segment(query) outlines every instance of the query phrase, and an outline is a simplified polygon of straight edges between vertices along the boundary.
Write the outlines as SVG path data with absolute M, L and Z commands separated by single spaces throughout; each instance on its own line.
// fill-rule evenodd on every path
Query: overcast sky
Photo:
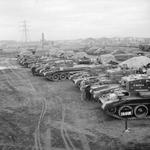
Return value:
M 23 35 L 21 26 L 23 20 L 26 20 L 28 25 L 31 40 L 40 40 L 42 31 L 43 33 L 44 31 L 46 39 L 50 40 L 65 39 L 73 39 L 89 37 L 106 37 L 119 36 L 124 37 L 128 36 L 141 37 L 150 37 L 150 0 L 0 0 L 0 40 L 19 40 L 23 39 Z

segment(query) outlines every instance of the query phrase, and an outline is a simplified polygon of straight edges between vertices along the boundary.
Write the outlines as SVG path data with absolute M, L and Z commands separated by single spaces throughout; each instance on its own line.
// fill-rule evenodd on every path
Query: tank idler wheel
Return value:
M 61 73 L 60 76 L 60 80 L 64 81 L 65 80 L 67 79 L 67 74 L 65 73 Z
M 46 79 L 51 80 L 52 80 L 52 76 L 51 75 L 47 75 L 46 78 Z
M 58 81 L 59 79 L 59 75 L 57 73 L 52 75 L 52 80 L 54 81 Z
M 148 109 L 147 106 L 143 105 L 139 105 L 134 108 L 134 113 L 137 118 L 145 118 L 146 117 L 148 113 Z
M 128 117 L 133 115 L 133 108 L 131 106 L 127 105 L 120 107 L 119 110 L 119 116 L 122 117 Z

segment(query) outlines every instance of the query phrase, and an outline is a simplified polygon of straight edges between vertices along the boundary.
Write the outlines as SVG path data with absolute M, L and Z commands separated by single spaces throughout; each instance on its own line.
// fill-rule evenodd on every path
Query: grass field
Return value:
M 142 149 L 150 149 L 150 120 L 133 120 L 128 122 L 130 132 L 124 132 L 124 120 L 117 120 L 106 115 L 100 108 L 100 104 L 88 101 L 82 101 L 80 92 L 70 81 L 56 82 L 51 82 L 39 77 L 33 77 L 29 69 L 24 68 L 18 65 L 15 59 L 3 56 L 1 59 L 0 65 L 8 67 L 10 68 L 5 70 L 0 70 L 0 150 L 72 150 L 109 150 Z M 12 66 L 17 66 L 17 69 L 11 69 Z

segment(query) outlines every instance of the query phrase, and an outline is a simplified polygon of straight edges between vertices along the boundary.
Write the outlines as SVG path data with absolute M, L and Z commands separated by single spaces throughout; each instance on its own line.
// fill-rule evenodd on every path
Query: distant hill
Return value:
M 114 37 L 110 38 L 103 37 L 101 38 L 90 38 L 71 40 L 66 40 L 48 41 L 48 40 L 44 42 L 46 43 L 43 48 L 47 50 L 53 48 L 62 49 L 60 50 L 83 51 L 87 51 L 89 48 L 89 51 L 93 49 L 95 48 L 93 47 L 97 47 L 95 54 L 98 54 L 101 49 L 108 50 L 109 48 L 112 49 L 116 50 L 116 47 L 133 47 L 137 48 L 142 44 L 150 44 L 150 38 L 142 38 L 128 37 L 122 38 L 118 37 Z M 19 47 L 36 47 L 37 49 L 41 49 L 42 46 L 41 41 L 34 41 L 26 43 L 24 46 L 22 42 L 12 41 L 2 40 L 4 41 L 0 41 L 0 48 L 5 49 L 9 49 L 10 51 L 12 47 L 12 49 L 16 49 Z M 103 53 L 105 53 L 104 51 Z

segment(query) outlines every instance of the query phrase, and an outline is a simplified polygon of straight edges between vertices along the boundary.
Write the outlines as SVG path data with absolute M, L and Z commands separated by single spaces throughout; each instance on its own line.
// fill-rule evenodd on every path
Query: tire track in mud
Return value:
M 67 149 L 68 150 L 75 150 L 77 149 L 74 145 L 71 138 L 70 137 L 67 131 L 68 126 L 66 126 L 67 124 L 65 122 L 65 114 L 67 109 L 70 110 L 69 106 L 68 108 L 64 105 L 62 101 L 63 101 L 62 97 L 58 96 L 55 96 L 55 98 L 57 102 L 61 107 L 62 113 L 61 111 L 62 115 L 62 120 L 60 121 L 60 125 L 61 135 L 65 144 L 65 145 Z M 84 129 L 82 132 L 82 128 L 80 131 L 80 129 L 76 129 L 75 131 L 79 134 L 79 137 L 82 144 L 82 146 L 84 149 L 85 150 L 90 150 L 90 148 L 89 143 L 85 134 L 86 134 L 86 132 Z M 75 128 L 69 128 L 69 130 L 74 132 L 74 129 Z M 91 132 L 91 135 L 88 131 L 87 135 L 88 134 L 92 136 L 94 136 Z M 54 91 L 52 95 L 56 95 L 56 94 Z M 76 114 L 75 118 L 77 119 L 78 117 Z M 75 112 L 74 112 L 75 114 L 77 113 Z
M 29 87 L 30 91 L 31 89 L 35 94 L 36 90 L 31 83 L 28 78 L 26 79 L 24 78 L 23 80 L 22 73 L 24 76 L 25 72 L 25 71 L 19 69 L 19 70 L 17 73 L 14 71 L 18 70 L 18 69 L 15 69 L 15 70 L 10 67 L 8 70 L 2 70 L 3 73 L 5 77 L 5 81 L 6 79 L 5 84 L 11 89 L 13 90 L 11 91 L 17 92 L 18 90 L 18 85 L 19 87 L 18 83 L 20 83 L 22 85 L 27 85 L 27 87 Z M 26 97 L 25 98 L 26 100 L 24 104 L 20 104 L 23 106 L 23 105 L 27 105 L 29 103 L 30 99 Z M 6 63 L 8 64 L 4 64 L 8 67 L 9 67 L 9 62 Z M 8 71 L 12 73 L 13 74 L 9 74 Z M 20 76 L 19 72 L 22 72 Z M 12 76 L 13 75 L 15 76 Z M 29 82 L 26 82 L 27 81 Z
M 20 75 L 18 71 L 17 74 L 12 68 L 11 71 L 20 81 L 19 82 L 21 81 L 24 85 L 29 85 L 29 87 L 33 90 L 31 91 L 36 92 L 36 90 L 32 83 L 31 84 L 31 80 L 29 78 L 27 79 L 22 79 L 24 78 L 20 76 L 22 76 L 22 72 Z M 16 84 L 18 85 L 18 81 Z M 14 81 L 14 80 L 13 79 L 13 81 Z
M 41 121 L 44 116 L 45 112 L 46 108 L 45 110 L 45 105 L 46 105 L 44 101 L 43 105 L 39 119 L 38 123 L 37 128 L 35 131 L 35 146 L 36 150 L 42 150 L 42 148 L 40 138 L 40 127 Z M 12 90 L 17 90 L 15 89 L 16 87 L 14 85 L 14 83 L 11 83 L 11 79 L 12 81 L 11 76 L 10 78 L 7 74 L 6 77 L 6 79 L 9 87 L 12 88 L 14 89 Z M 35 91 L 36 91 L 34 87 L 32 85 L 31 88 Z
M 56 95 L 56 91 L 52 91 L 54 90 L 50 84 L 49 82 L 45 82 L 46 89 L 43 91 L 45 92 L 44 95 L 46 99 L 50 97 L 50 98 L 53 97 L 55 101 L 60 107 L 62 116 L 61 115 L 61 119 L 62 117 L 60 125 L 60 130 L 61 136 L 63 140 L 67 150 L 76 150 L 76 149 L 73 144 L 69 136 L 65 127 L 65 115 L 66 107 L 63 105 L 62 98 L 60 98 L 60 97 Z M 51 93 L 49 93 L 48 89 L 51 89 Z M 49 122 L 51 119 L 50 117 Z M 50 139 L 52 138 L 51 136 Z
M 66 117 L 64 116 L 64 113 L 62 109 L 62 122 L 61 122 L 61 129 L 60 130 L 61 130 L 61 136 L 62 136 L 64 142 L 67 150 L 70 150 L 70 147 L 67 141 L 65 136 L 65 130 L 64 130 L 64 117 Z M 63 109 L 63 108 L 62 108 Z
M 51 99 L 53 96 L 53 100 L 56 102 L 57 102 L 58 105 L 60 105 L 60 109 L 62 110 L 62 120 L 64 120 L 65 116 L 64 110 L 65 111 L 63 108 L 61 98 L 60 100 L 57 96 L 56 98 L 56 94 L 55 91 L 52 90 L 54 90 L 50 84 L 50 82 L 46 82 L 45 80 L 44 84 L 45 88 L 44 87 L 44 91 L 42 91 L 42 94 L 46 101 L 49 99 Z M 67 150 L 70 150 L 73 148 L 70 149 L 70 147 L 67 140 L 66 141 L 66 137 L 64 129 L 64 124 L 61 124 L 61 127 L 60 132 L 65 145 Z M 48 128 L 49 132 L 49 134 L 47 138 L 47 139 L 51 141 L 52 140 L 51 134 L 51 130 L 49 129 Z M 48 147 L 45 145 L 46 147 L 43 148 L 50 150 L 48 149 L 52 148 L 51 142 L 49 144 L 50 147 Z M 50 125 L 51 119 L 50 115 L 48 119 L 49 123 Z M 51 89 L 51 92 L 49 92 L 49 89 Z M 52 126 L 48 127 L 51 128 L 51 127 Z M 51 109 L 50 107 L 49 109 Z
M 47 104 L 45 99 L 43 99 L 42 104 L 43 102 L 42 107 L 42 108 L 38 123 L 37 128 L 35 132 L 35 136 L 36 150 L 42 150 L 42 148 L 40 136 L 40 126 L 42 122 L 42 118 L 43 119 L 47 109 Z
M 50 83 L 48 82 L 45 83 L 45 84 L 47 88 L 46 87 L 45 93 L 45 97 L 51 97 L 53 95 L 55 102 L 57 102 L 58 106 L 59 104 L 60 106 L 62 117 L 61 121 L 60 130 L 61 136 L 63 140 L 67 150 L 76 150 L 76 149 L 73 144 L 66 130 L 65 125 L 65 111 L 66 109 L 64 105 L 63 104 L 62 99 L 58 96 L 56 96 L 56 94 L 50 86 L 49 88 Z M 48 89 L 49 89 L 50 87 L 51 89 L 52 90 L 50 94 L 52 95 L 49 95 L 49 93 Z M 48 119 L 51 120 L 51 119 L 52 118 Z M 52 138 L 51 136 L 50 139 Z
M 47 103 L 45 99 L 43 99 L 42 104 L 42 108 L 39 118 L 38 122 L 37 127 L 35 130 L 35 149 L 38 150 L 42 150 L 41 140 L 40 135 L 40 127 L 42 120 L 43 119 L 47 109 Z M 16 79 L 18 79 L 22 82 L 23 82 L 24 85 L 29 85 L 29 88 L 30 86 L 33 92 L 34 90 L 34 92 L 39 94 L 38 92 L 30 80 L 31 79 L 28 79 L 26 80 L 21 77 L 22 73 L 20 76 L 19 73 L 17 73 L 12 69 L 11 68 L 9 69 L 13 74 L 14 76 L 15 74 Z M 5 75 L 6 79 L 8 83 L 11 87 L 15 88 L 15 84 L 14 86 L 15 83 L 12 82 L 12 83 L 9 81 L 14 81 L 14 80 L 11 76 L 6 73 L 8 72 L 3 71 L 3 72 Z M 7 66 L 10 66 L 8 62 Z
M 23 76 L 27 73 L 24 71 L 25 70 L 19 67 L 21 66 L 16 65 L 20 68 L 17 69 L 12 69 L 14 68 L 10 67 L 14 65 L 12 64 L 8 61 L 5 63 L 6 67 L 9 67 L 8 71 L 11 71 L 13 73 L 14 77 L 14 79 L 11 75 L 7 74 L 7 71 L 4 72 L 5 75 L 7 75 L 7 78 L 10 79 L 11 83 L 12 81 L 13 86 L 17 86 L 20 81 L 21 82 L 25 85 L 29 85 L 33 91 L 33 92 L 37 92 L 36 91 L 32 84 L 30 79 Z M 17 79 L 18 82 L 15 82 L 16 77 L 18 80 Z M 16 71 L 14 70 L 22 70 L 20 71 L 14 72 Z
M 5 143 L 0 143 L 0 146 L 4 147 L 1 149 L 0 150 L 9 150 L 5 148 L 9 147 L 10 149 L 13 148 L 11 149 L 18 148 L 19 148 L 23 150 L 26 149 L 33 149 L 33 146 L 26 146 L 26 147 L 22 145 L 17 144 L 17 145 L 12 144 L 8 143 L 9 144 Z
M 12 78 L 7 74 L 6 70 L 2 70 L 2 72 L 4 75 L 6 81 L 4 81 L 4 82 L 12 87 L 13 87 L 14 90 L 18 89 L 17 88 L 15 84 L 13 82 Z
M 34 91 L 40 95 L 41 95 L 41 97 L 45 98 L 42 102 L 42 108 L 38 122 L 38 123 L 37 127 L 35 131 L 35 146 L 36 150 L 42 150 L 40 134 L 40 126 L 42 122 L 42 118 L 43 119 L 46 112 L 46 105 L 47 107 L 46 101 L 47 101 L 45 97 L 47 96 L 45 95 L 49 93 L 48 89 L 50 88 L 53 89 L 50 84 L 49 82 L 45 82 L 45 83 L 47 86 L 46 90 L 44 89 L 45 90 L 43 94 L 42 88 L 33 82 L 29 81 L 31 79 L 28 79 L 28 80 L 30 84 L 29 85 L 33 91 Z M 67 132 L 65 120 L 65 116 L 66 110 L 67 109 L 65 105 L 64 106 L 62 101 L 63 99 L 58 96 L 54 97 L 54 98 L 61 107 L 62 113 L 62 119 L 60 123 L 61 124 L 60 129 L 62 138 L 65 144 L 67 150 L 74 150 L 76 149 L 69 136 Z M 80 140 L 82 144 L 82 147 L 86 150 L 90 150 L 90 147 L 89 147 L 87 138 L 84 133 L 79 133 Z M 13 74 L 18 78 L 22 79 L 20 78 L 22 77 L 18 74 L 22 74 L 22 72 L 16 72 L 12 69 Z M 28 82 L 25 81 L 27 80 L 23 80 L 21 81 L 25 84 L 28 84 Z M 56 92 L 51 93 L 52 95 L 56 95 Z M 30 75 L 26 73 L 28 76 Z M 74 117 L 76 118 L 79 116 Z M 50 138 L 51 139 L 53 137 L 50 137 Z M 40 84 L 39 82 L 38 84 Z M 48 135 L 50 136 L 52 135 Z
M 78 118 L 80 118 L 79 115 L 80 114 L 75 111 L 79 111 L 75 109 L 71 109 L 69 106 L 68 109 L 69 110 L 70 110 L 72 114 L 73 112 L 74 117 L 73 118 L 76 123 L 77 123 L 76 126 L 72 127 L 74 126 L 71 127 L 70 125 L 71 128 L 66 127 L 69 129 L 69 130 L 74 132 L 78 135 L 78 139 L 81 143 L 82 144 L 82 148 L 85 150 L 89 150 L 91 149 L 89 144 L 90 140 L 88 139 L 87 135 L 90 136 L 95 139 L 94 142 L 97 138 L 97 136 L 91 132 L 90 131 L 86 131 L 86 129 L 82 129 L 80 126 L 80 124 L 78 124 Z M 69 139 L 71 140 L 70 137 Z
M 89 143 L 85 134 L 87 133 L 79 132 L 78 131 L 79 139 L 81 142 L 83 149 L 84 150 L 90 150 L 90 148 Z M 79 117 L 76 112 L 77 111 L 74 111 L 74 115 L 75 115 L 74 119 L 80 118 Z M 78 121 L 76 121 L 77 123 L 77 128 L 80 129 L 81 131 L 83 130 L 79 128 L 81 127 L 78 125 Z
M 45 98 L 47 93 L 49 93 L 48 88 L 49 90 L 49 84 L 50 83 L 46 82 L 47 88 L 47 90 L 43 93 L 42 89 L 38 87 L 38 89 L 35 88 L 37 88 L 37 84 L 35 85 L 30 81 L 32 80 L 23 78 L 25 72 L 28 76 L 29 76 L 24 70 L 24 72 L 20 71 L 16 72 L 12 69 L 10 69 L 11 71 L 14 75 L 14 77 L 17 77 L 22 82 L 26 85 L 29 85 L 34 92 L 38 92 L 38 96 L 39 95 L 44 98 L 42 102 L 42 108 L 38 122 L 37 127 L 35 131 L 35 146 L 36 150 L 42 150 L 41 140 L 40 135 L 40 126 L 41 124 L 47 109 L 46 98 Z M 61 124 L 60 127 L 61 135 L 64 142 L 67 150 L 76 150 L 76 148 L 72 142 L 72 141 L 69 136 L 67 130 L 65 126 L 65 119 L 66 107 L 67 106 L 63 105 L 62 98 L 61 98 L 58 96 L 57 96 L 53 99 L 56 99 L 57 103 L 60 104 L 62 112 L 62 119 L 60 123 Z M 86 150 L 90 150 L 90 148 L 88 144 L 88 141 L 84 133 L 79 133 L 80 140 L 84 149 Z M 52 95 L 56 95 L 56 91 L 55 93 L 51 93 Z M 50 136 L 52 135 L 50 133 L 49 137 Z M 77 115 L 75 118 L 78 117 Z M 52 137 L 50 137 L 51 140 Z M 10 79 L 13 80 L 15 79 Z
M 61 135 L 64 141 L 65 145 L 67 149 L 68 150 L 72 150 L 70 149 L 75 150 L 76 150 L 76 149 L 69 136 L 65 127 L 65 111 L 66 109 L 62 102 L 62 98 L 61 100 L 60 97 L 56 96 L 57 101 L 61 104 L 62 114 L 61 127 L 60 131 L 61 129 Z
M 40 96 L 42 100 L 42 107 L 38 122 L 37 127 L 35 130 L 35 149 L 38 150 L 42 150 L 43 149 L 41 143 L 41 138 L 40 127 L 43 119 L 45 115 L 47 110 L 47 105 L 48 107 L 46 99 L 43 94 L 42 91 L 41 87 L 40 89 L 33 85 L 35 83 L 33 83 L 29 80 L 28 80 L 30 84 L 30 85 L 34 92 L 35 91 L 39 96 L 40 94 Z
M 44 145 L 44 150 L 51 150 L 52 149 L 51 142 L 51 135 L 52 137 L 51 132 L 51 128 L 48 128 L 46 131 L 46 135 L 45 136 L 47 137 L 44 142 L 45 146 Z

